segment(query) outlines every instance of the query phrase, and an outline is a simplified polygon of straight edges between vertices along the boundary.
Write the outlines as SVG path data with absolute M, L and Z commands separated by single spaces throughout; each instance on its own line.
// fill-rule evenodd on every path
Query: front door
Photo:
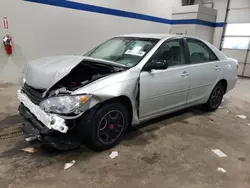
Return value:
M 203 101 L 210 93 L 214 86 L 217 82 L 220 76 L 222 69 L 220 62 L 216 56 L 212 51 L 206 44 L 199 40 L 193 39 L 187 39 L 186 42 L 187 42 L 188 50 L 190 55 L 190 59 L 188 72 L 190 73 L 190 90 L 188 96 L 187 103 L 191 104 L 194 103 L 199 103 L 199 101 Z
M 166 60 L 168 64 L 168 68 L 164 70 L 156 70 L 146 71 L 142 70 L 140 74 L 140 103 L 139 112 L 140 120 L 145 120 L 152 117 L 165 112 L 185 105 L 188 93 L 190 79 L 189 74 L 186 69 L 187 68 L 185 54 L 184 44 L 183 39 L 172 39 L 164 42 L 158 49 L 149 61 Z

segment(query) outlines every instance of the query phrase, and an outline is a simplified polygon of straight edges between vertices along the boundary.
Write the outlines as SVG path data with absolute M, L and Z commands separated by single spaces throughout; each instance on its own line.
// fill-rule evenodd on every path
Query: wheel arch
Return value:
M 226 79 L 222 79 L 216 84 L 221 83 L 222 83 L 222 85 L 224 86 L 225 92 L 224 90 L 225 94 L 227 92 L 228 84 Z
M 133 110 L 132 103 L 129 97 L 125 96 L 126 95 L 123 95 L 119 96 L 106 100 L 101 103 L 100 102 L 100 107 L 109 103 L 113 103 L 117 102 L 122 104 L 128 109 L 129 115 L 129 126 L 131 126 L 133 115 Z

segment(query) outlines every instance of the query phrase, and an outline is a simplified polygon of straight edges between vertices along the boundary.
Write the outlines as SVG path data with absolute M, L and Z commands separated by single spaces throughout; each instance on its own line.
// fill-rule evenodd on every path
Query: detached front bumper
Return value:
M 58 116 L 53 114 L 49 114 L 45 112 L 38 106 L 31 102 L 25 94 L 18 90 L 18 98 L 21 103 L 19 107 L 19 111 L 21 118 L 21 128 L 27 138 L 33 138 L 30 140 L 38 140 L 42 142 L 60 150 L 67 150 L 79 146 L 82 142 L 81 132 L 80 127 L 76 126 L 77 119 L 65 120 Z M 63 125 L 63 130 L 62 128 Z
M 21 128 L 28 139 L 30 137 L 35 138 L 39 141 L 60 150 L 66 150 L 74 148 L 78 146 L 82 143 L 82 138 L 81 138 L 79 130 L 75 126 L 75 120 L 68 121 L 67 123 L 70 127 L 69 131 L 65 134 L 62 133 L 58 131 L 51 129 L 48 128 L 37 119 L 29 110 L 29 109 L 22 104 L 21 103 L 19 107 L 19 111 L 21 118 Z
M 32 114 L 41 122 L 47 127 L 47 128 L 56 130 L 60 132 L 65 133 L 68 131 L 68 127 L 65 123 L 65 120 L 54 114 L 49 114 L 44 111 L 38 106 L 33 103 L 26 95 L 26 94 L 19 90 L 18 89 L 17 94 L 18 98 L 21 103 L 26 107 L 27 107 Z

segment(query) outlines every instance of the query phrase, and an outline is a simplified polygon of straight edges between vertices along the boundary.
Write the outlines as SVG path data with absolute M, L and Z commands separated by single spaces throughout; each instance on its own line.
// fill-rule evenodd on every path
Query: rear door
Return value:
M 190 89 L 188 94 L 187 103 L 187 104 L 194 103 L 199 103 L 199 101 L 203 101 L 211 91 L 213 87 L 218 80 L 221 74 L 222 68 L 221 64 L 219 60 L 214 53 L 206 44 L 199 40 L 191 38 L 186 38 L 186 46 L 188 50 L 189 56 L 189 67 L 188 71 L 190 74 Z

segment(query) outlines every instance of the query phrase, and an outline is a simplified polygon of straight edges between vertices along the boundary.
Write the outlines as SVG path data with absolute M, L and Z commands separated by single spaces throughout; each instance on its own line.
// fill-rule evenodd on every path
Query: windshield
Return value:
M 160 39 L 144 38 L 120 37 L 116 37 L 105 42 L 92 50 L 86 54 L 85 55 L 85 56 L 102 59 L 111 61 L 125 65 L 129 67 L 132 67 L 136 65 L 152 48 L 159 40 Z

